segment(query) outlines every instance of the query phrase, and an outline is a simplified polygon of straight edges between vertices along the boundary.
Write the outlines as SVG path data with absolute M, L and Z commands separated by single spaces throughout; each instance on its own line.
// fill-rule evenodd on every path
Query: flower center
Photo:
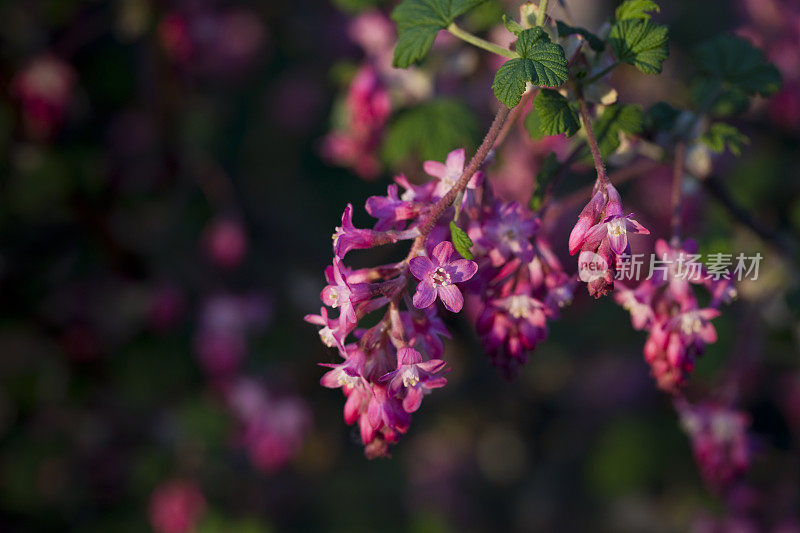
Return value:
M 703 325 L 702 322 L 696 314 L 697 313 L 688 313 L 681 317 L 681 329 L 684 334 L 690 335 L 698 333 L 701 330 Z
M 626 227 L 624 219 L 616 219 L 608 223 L 608 230 L 609 234 L 613 235 L 618 236 L 626 235 Z
M 515 318 L 527 318 L 530 313 L 531 307 L 530 299 L 526 296 L 522 295 L 518 295 L 509 297 L 508 306 L 509 313 Z
M 319 335 L 324 345 L 328 347 L 333 347 L 336 343 L 335 339 L 330 328 L 327 326 L 319 330 Z
M 338 381 L 339 386 L 354 387 L 358 384 L 358 377 L 350 375 L 343 371 L 339 373 Z
M 434 271 L 432 275 L 432 280 L 435 285 L 446 286 L 452 283 L 451 280 L 450 274 L 445 271 L 441 266 Z
M 408 388 L 415 387 L 419 382 L 419 376 L 417 371 L 414 365 L 409 365 L 410 367 L 403 372 L 403 385 Z
M 332 236 L 332 239 L 335 245 L 338 240 L 339 237 L 344 234 L 344 230 L 342 226 L 338 227 L 335 227 L 335 231 Z
M 329 292 L 329 299 L 331 303 L 330 304 L 333 309 L 337 308 L 339 304 L 339 295 L 340 297 L 339 291 L 337 288 L 333 287 Z

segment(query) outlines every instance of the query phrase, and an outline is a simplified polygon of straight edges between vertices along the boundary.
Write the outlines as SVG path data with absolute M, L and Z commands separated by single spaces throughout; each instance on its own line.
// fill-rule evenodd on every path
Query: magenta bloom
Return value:
M 381 381 L 389 381 L 389 393 L 396 396 L 405 390 L 405 396 L 403 400 L 403 409 L 410 414 L 419 408 L 425 391 L 443 387 L 446 383 L 446 378 L 435 376 L 445 368 L 445 361 L 438 359 L 423 361 L 422 356 L 416 349 L 405 347 L 398 350 L 397 359 L 397 369 L 383 376 Z
M 348 204 L 342 216 L 342 225 L 335 228 L 335 232 L 332 237 L 334 252 L 337 257 L 341 259 L 352 249 L 365 249 L 396 242 L 403 239 L 414 239 L 419 233 L 417 228 L 405 231 L 379 231 L 356 228 L 353 224 L 352 219 L 353 209 L 352 204 Z
M 426 173 L 439 179 L 433 194 L 438 197 L 444 196 L 455 184 L 461 176 L 464 169 L 466 158 L 465 150 L 462 148 L 453 151 L 448 154 L 445 163 L 434 161 L 424 161 L 423 166 Z
M 454 284 L 463 282 L 472 278 L 478 269 L 477 263 L 464 259 L 457 259 L 451 262 L 451 257 L 454 253 L 453 245 L 448 241 L 442 241 L 433 249 L 432 258 L 418 256 L 411 259 L 409 265 L 411 273 L 420 280 L 413 298 L 413 305 L 421 310 L 431 306 L 439 296 L 447 309 L 453 312 L 458 312 L 462 309 L 464 301 L 462 293 Z
M 355 309 L 355 305 L 370 298 L 370 290 L 368 284 L 364 283 L 350 283 L 347 279 L 347 275 L 343 268 L 342 262 L 338 257 L 334 257 L 332 273 L 333 278 L 331 284 L 325 287 L 321 293 L 321 298 L 324 304 L 334 308 L 341 307 L 340 324 L 344 321 L 354 325 L 357 321 Z

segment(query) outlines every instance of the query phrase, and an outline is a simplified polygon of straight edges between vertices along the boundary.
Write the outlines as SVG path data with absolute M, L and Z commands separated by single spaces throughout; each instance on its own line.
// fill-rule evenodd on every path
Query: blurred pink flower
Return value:
M 11 83 L 10 89 L 12 94 L 20 103 L 25 130 L 30 137 L 38 141 L 47 140 L 55 134 L 63 122 L 66 111 L 72 97 L 73 88 L 76 81 L 76 73 L 70 65 L 51 55 L 41 55 L 33 60 L 15 76 Z
M 186 533 L 193 530 L 197 522 L 206 511 L 206 500 L 197 485 L 192 482 L 181 480 L 171 480 L 163 483 L 154 491 L 150 499 L 149 516 L 152 527 L 158 533 Z

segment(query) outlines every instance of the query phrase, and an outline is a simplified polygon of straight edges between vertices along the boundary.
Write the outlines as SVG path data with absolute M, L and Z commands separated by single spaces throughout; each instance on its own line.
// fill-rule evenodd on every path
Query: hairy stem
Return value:
M 499 135 L 503 125 L 510 112 L 509 108 L 501 104 L 501 106 L 495 117 L 489 130 L 482 143 L 456 183 L 431 209 L 420 229 L 420 235 L 416 238 L 408 255 L 406 261 L 415 256 L 422 248 L 426 239 L 443 213 L 453 202 L 458 194 L 465 189 L 467 184 L 483 162 L 493 147 Z
M 452 23 L 447 27 L 447 31 L 466 42 L 484 50 L 509 58 L 515 58 L 519 57 L 517 53 L 513 51 L 483 39 L 462 29 L 454 23 Z
M 672 210 L 671 219 L 671 224 L 672 244 L 679 247 L 682 230 L 682 214 L 681 191 L 684 172 L 684 166 L 686 147 L 686 143 L 682 140 L 677 142 L 675 150 L 673 172 L 673 179 L 671 199 Z
M 543 26 L 545 21 L 548 4 L 548 0 L 540 0 L 537 11 L 536 20 L 536 26 Z
M 502 144 L 510 132 L 512 128 L 523 112 L 528 102 L 538 91 L 537 89 L 533 89 L 524 93 L 519 104 L 512 109 L 498 137 L 494 143 L 498 145 Z
M 598 188 L 602 187 L 603 194 L 606 195 L 605 187 L 608 183 L 608 179 L 605 166 L 602 160 L 601 154 L 591 124 L 591 120 L 586 102 L 583 97 L 579 93 L 578 100 L 580 107 L 580 114 L 587 135 L 587 139 L 595 166 L 597 173 L 597 184 Z

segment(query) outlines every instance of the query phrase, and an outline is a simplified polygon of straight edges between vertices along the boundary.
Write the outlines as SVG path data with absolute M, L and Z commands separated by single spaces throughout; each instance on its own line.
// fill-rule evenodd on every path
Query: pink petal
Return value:
M 438 262 L 435 266 L 441 266 L 447 264 L 454 251 L 453 245 L 448 241 L 442 241 L 433 249 L 432 254 L 433 258 Z
M 472 278 L 478 270 L 478 264 L 472 261 L 465 259 L 460 259 L 450 263 L 445 269 L 445 270 L 450 276 L 452 283 L 458 283 L 466 281 Z
M 418 386 L 409 388 L 406 396 L 403 400 L 403 409 L 408 413 L 413 413 L 420 407 L 423 395 L 422 391 Z
M 581 247 L 586 238 L 587 231 L 592 227 L 593 219 L 586 217 L 580 217 L 578 221 L 570 233 L 568 246 L 570 255 L 574 255 Z
M 451 151 L 448 155 L 446 161 L 446 166 L 448 170 L 453 171 L 457 171 L 460 175 L 464 168 L 466 158 L 465 153 L 465 149 L 462 148 Z
M 444 163 L 436 161 L 425 161 L 423 164 L 423 168 L 425 172 L 431 176 L 436 177 L 440 179 L 444 179 L 447 173 L 447 169 Z
M 649 235 L 650 233 L 648 229 L 647 229 L 637 221 L 632 218 L 633 214 L 628 215 L 626 223 L 627 231 L 637 234 L 642 234 Z
M 454 285 L 438 286 L 438 294 L 447 309 L 455 313 L 460 312 L 463 306 L 464 300 L 461 291 Z
M 432 282 L 426 279 L 422 281 L 418 284 L 417 288 L 412 300 L 415 307 L 419 309 L 423 309 L 431 306 L 434 302 L 436 298 L 436 290 L 433 285 Z
M 627 233 L 623 232 L 622 233 L 611 232 L 609 235 L 609 242 L 612 250 L 616 255 L 620 255 L 624 254 L 628 244 Z
M 398 350 L 397 361 L 398 359 L 398 365 L 410 365 L 417 364 L 422 362 L 422 355 L 416 350 L 412 348 L 408 347 L 404 347 Z
M 414 277 L 420 280 L 424 280 L 426 276 L 435 270 L 436 268 L 429 258 L 424 256 L 414 256 L 409 263 L 409 268 Z
M 418 367 L 426 372 L 435 373 L 443 369 L 446 364 L 445 360 L 437 359 L 432 359 L 424 362 L 418 363 Z

